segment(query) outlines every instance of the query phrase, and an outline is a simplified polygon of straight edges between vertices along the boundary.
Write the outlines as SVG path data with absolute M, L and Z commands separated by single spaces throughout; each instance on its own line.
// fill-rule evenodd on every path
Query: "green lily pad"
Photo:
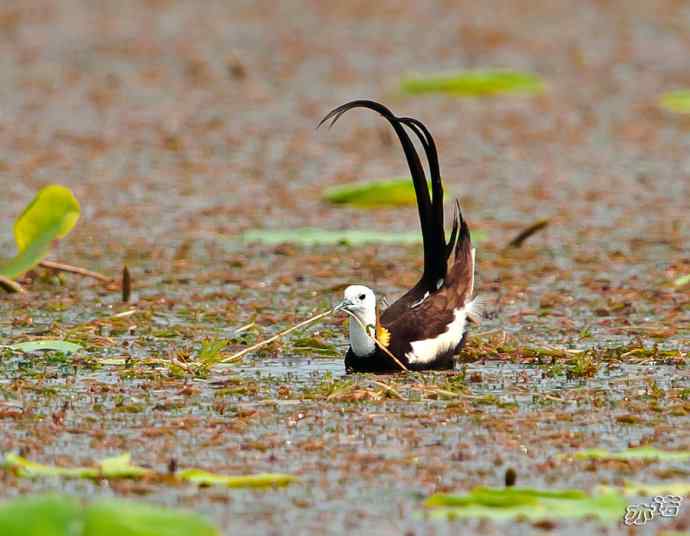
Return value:
M 545 88 L 545 83 L 536 75 L 508 70 L 470 70 L 425 76 L 415 76 L 406 78 L 401 81 L 401 89 L 403 93 L 412 95 L 430 93 L 442 93 L 464 97 L 470 97 L 491 96 L 501 94 L 530 94 L 541 93 Z
M 666 451 L 660 450 L 654 447 L 638 447 L 626 449 L 622 451 L 613 453 L 604 449 L 586 449 L 575 453 L 575 459 L 593 459 L 616 460 L 651 460 L 674 461 L 683 461 L 690 460 L 690 451 Z
M 23 497 L 10 501 L 0 503 L 0 534 L 18 536 L 83 536 L 83 532 L 75 528 L 81 516 L 81 506 L 75 498 L 46 495 L 44 496 Z
M 118 500 L 98 501 L 84 510 L 84 536 L 219 536 L 217 529 L 204 518 L 195 513 L 168 509 L 132 501 Z
M 380 231 L 347 229 L 341 230 L 328 230 L 316 228 L 296 228 L 294 229 L 260 229 L 248 231 L 242 235 L 242 239 L 249 244 L 253 242 L 274 245 L 285 243 L 290 243 L 302 246 L 331 245 L 348 245 L 355 246 L 368 243 L 389 244 L 414 244 L 422 241 L 421 231 L 409 231 L 396 233 Z M 480 231 L 473 231 L 471 239 L 475 242 L 483 240 L 486 235 Z
M 42 340 L 30 341 L 9 345 L 8 348 L 26 353 L 44 350 L 49 350 L 58 351 L 67 354 L 71 354 L 83 348 L 80 344 L 59 340 L 52 340 L 46 339 Z
M 677 90 L 664 93 L 659 99 L 659 105 L 663 108 L 674 113 L 685 114 L 690 114 L 690 90 L 686 89 L 682 90 Z
M 151 473 L 149 469 L 132 465 L 130 454 L 127 453 L 100 461 L 97 467 L 61 467 L 41 464 L 32 461 L 13 453 L 5 454 L 4 467 L 13 469 L 20 477 L 32 478 L 47 477 L 82 478 L 92 479 L 101 478 L 115 479 L 120 478 L 139 478 Z
M 204 518 L 194 513 L 161 508 L 132 501 L 116 500 L 101 501 L 83 507 L 78 500 L 72 497 L 53 495 L 24 497 L 0 504 L 0 534 L 15 536 L 218 536 L 219 532 Z
M 298 480 L 296 476 L 287 474 L 273 473 L 268 473 L 240 476 L 235 476 L 221 475 L 197 469 L 187 469 L 176 472 L 176 477 L 182 480 L 188 481 L 203 486 L 218 485 L 231 488 L 253 488 L 276 487 L 286 486 Z
M 450 518 L 487 518 L 499 520 L 507 520 L 517 518 L 524 518 L 534 521 L 557 519 L 596 517 L 603 521 L 613 522 L 622 519 L 625 512 L 626 500 L 618 493 L 609 493 L 590 496 L 579 490 L 541 490 L 529 488 L 498 488 L 478 487 L 463 495 L 435 494 L 426 500 L 425 506 L 431 510 L 431 517 Z
M 34 199 L 25 209 L 16 221 L 14 227 L 14 235 L 19 251 L 16 257 L 0 267 L 0 275 L 10 278 L 18 277 L 38 264 L 47 254 L 53 241 L 67 235 L 75 225 L 80 215 L 80 205 L 70 190 L 64 186 L 56 185 L 50 185 L 41 189 Z
M 368 208 L 391 207 L 411 205 L 416 206 L 416 196 L 413 183 L 409 177 L 385 180 L 351 183 L 328 188 L 323 195 L 325 200 L 337 205 L 348 205 L 359 208 Z
M 664 482 L 651 484 L 628 481 L 626 481 L 622 488 L 623 494 L 627 496 L 638 496 L 651 497 L 661 495 L 690 496 L 690 482 Z M 613 492 L 619 489 L 609 486 L 600 486 L 596 488 L 602 492 Z
M 421 233 L 417 231 L 396 233 L 381 231 L 347 229 L 339 230 L 330 230 L 306 227 L 308 228 L 280 229 L 260 229 L 248 231 L 241 236 L 245 242 L 255 242 L 273 245 L 284 243 L 291 243 L 304 246 L 327 245 L 335 245 L 340 244 L 353 246 L 368 243 L 401 244 L 412 244 L 421 242 Z

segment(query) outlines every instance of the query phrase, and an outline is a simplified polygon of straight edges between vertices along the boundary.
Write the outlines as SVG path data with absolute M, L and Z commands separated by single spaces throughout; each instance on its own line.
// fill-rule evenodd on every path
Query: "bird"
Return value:
M 444 225 L 444 196 L 438 155 L 435 142 L 430 132 L 422 122 L 410 117 L 397 117 L 384 105 L 375 101 L 362 99 L 348 102 L 330 111 L 319 123 L 319 127 L 330 120 L 329 129 L 347 111 L 356 108 L 365 108 L 375 111 L 388 121 L 397 135 L 408 164 L 415 192 L 423 240 L 424 267 L 420 280 L 397 300 L 380 313 L 375 293 L 372 289 L 362 284 L 351 285 L 344 289 L 344 299 L 333 309 L 349 315 L 349 347 L 345 357 L 346 372 L 365 372 L 386 373 L 403 370 L 435 370 L 452 369 L 455 365 L 455 355 L 464 345 L 469 323 L 479 323 L 481 316 L 479 300 L 474 297 L 475 260 L 476 252 L 472 245 L 469 227 L 463 216 L 457 199 L 450 235 L 447 241 Z M 416 136 L 424 150 L 430 174 L 430 193 L 423 165 L 408 131 Z

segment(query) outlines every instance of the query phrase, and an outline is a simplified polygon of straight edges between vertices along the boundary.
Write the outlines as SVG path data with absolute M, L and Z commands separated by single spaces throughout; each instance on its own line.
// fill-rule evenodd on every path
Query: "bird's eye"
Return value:
M 366 295 L 364 294 L 360 294 L 359 297 L 358 297 L 360 301 L 364 301 L 366 297 Z

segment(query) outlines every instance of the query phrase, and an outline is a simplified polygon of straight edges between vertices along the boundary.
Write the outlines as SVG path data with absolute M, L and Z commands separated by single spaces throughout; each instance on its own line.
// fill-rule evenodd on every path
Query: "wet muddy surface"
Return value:
M 0 9 L 0 257 L 13 256 L 12 222 L 41 186 L 54 181 L 71 187 L 82 205 L 82 218 L 71 235 L 50 256 L 118 278 L 125 263 L 134 277 L 131 303 L 122 304 L 118 286 L 40 269 L 24 278 L 27 295 L 0 295 L 0 345 L 39 338 L 63 338 L 85 345 L 78 354 L 0 352 L 0 452 L 17 451 L 44 463 L 75 466 L 127 451 L 137 463 L 165 472 L 170 463 L 230 474 L 286 471 L 301 481 L 283 489 L 259 491 L 197 487 L 149 481 L 27 480 L 0 469 L 0 497 L 63 489 L 81 496 L 126 496 L 205 512 L 228 534 L 238 533 L 417 534 L 627 533 L 628 528 L 591 521 L 549 523 L 426 520 L 422 500 L 434 492 L 503 485 L 506 469 L 516 469 L 519 485 L 590 490 L 601 483 L 690 481 L 688 462 L 582 461 L 568 455 L 587 447 L 620 450 L 645 444 L 667 450 L 690 449 L 690 294 L 672 281 L 690 272 L 690 122 L 655 106 L 665 90 L 689 86 L 690 9 L 680 2 L 547 2 L 407 4 L 347 2 L 336 7 L 316 2 L 243 3 L 149 0 L 103 3 L 70 0 L 3 4 Z M 380 117 L 352 111 L 331 132 L 314 127 L 330 108 L 359 96 L 383 100 L 396 112 L 421 118 L 436 137 L 449 198 L 459 197 L 471 228 L 487 234 L 478 246 L 478 292 L 486 298 L 486 319 L 474 330 L 454 372 L 379 376 L 345 375 L 341 357 L 347 346 L 343 318 L 334 316 L 231 364 L 191 376 L 173 362 L 194 362 L 205 339 L 228 339 L 227 355 L 330 307 L 349 283 L 364 283 L 392 299 L 415 283 L 421 268 L 421 247 L 386 245 L 309 247 L 244 244 L 238 236 L 248 229 L 307 226 L 405 231 L 418 226 L 415 208 L 363 210 L 328 205 L 320 199 L 324 188 L 356 180 L 394 177 L 406 173 L 402 152 Z M 550 89 L 540 96 L 461 99 L 443 96 L 403 97 L 397 93 L 402 73 L 502 65 L 542 75 Z M 656 534 L 665 529 L 690 530 L 690 498 L 678 518 L 653 522 L 631 534 Z M 516 250 L 504 247 L 521 229 L 545 217 L 550 225 Z

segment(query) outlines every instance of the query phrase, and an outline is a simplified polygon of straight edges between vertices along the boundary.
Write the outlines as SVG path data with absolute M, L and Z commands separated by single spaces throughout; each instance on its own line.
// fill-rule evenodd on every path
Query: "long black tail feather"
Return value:
M 320 122 L 317 128 L 330 120 L 330 128 L 348 110 L 359 107 L 374 110 L 387 119 L 396 132 L 403 148 L 410 170 L 416 194 L 424 247 L 424 273 L 420 282 L 430 291 L 436 290 L 438 281 L 446 277 L 448 250 L 453 248 L 446 245 L 443 223 L 443 193 L 435 144 L 431 135 L 422 123 L 410 118 L 398 118 L 387 108 L 381 104 L 370 100 L 355 100 L 342 105 L 329 112 Z M 408 126 L 420 139 L 423 145 L 428 159 L 432 185 L 433 201 L 430 197 L 424 170 L 416 150 L 403 125 Z M 454 224 L 454 230 L 451 236 L 453 243 L 457 231 Z
M 445 262 L 442 277 L 445 277 L 447 266 L 447 261 L 453 249 L 455 237 L 455 221 L 451 238 L 447 244 L 445 243 L 444 222 L 444 211 L 443 206 L 444 196 L 443 185 L 440 173 L 440 167 L 436 145 L 432 135 L 424 124 L 420 121 L 414 118 L 405 117 L 400 119 L 401 122 L 413 130 L 420 140 L 425 150 L 429 167 L 432 190 L 432 207 L 434 234 L 439 237 L 445 252 Z

